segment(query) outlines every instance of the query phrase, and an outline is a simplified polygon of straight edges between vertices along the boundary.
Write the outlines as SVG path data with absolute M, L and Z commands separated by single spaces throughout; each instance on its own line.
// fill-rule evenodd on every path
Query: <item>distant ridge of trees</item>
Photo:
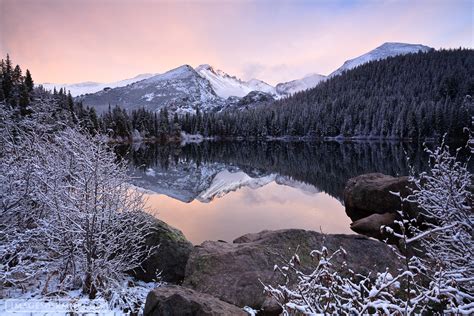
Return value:
M 84 107 L 81 102 L 76 102 L 65 90 L 53 91 L 52 96 L 62 108 L 69 111 L 73 124 L 79 124 L 92 134 L 101 133 L 114 138 L 125 139 L 137 136 L 163 141 L 178 139 L 181 132 L 224 138 L 257 138 L 304 137 L 315 138 L 334 137 L 370 139 L 400 139 L 423 140 L 427 138 L 439 138 L 446 133 L 449 139 L 467 139 L 464 128 L 471 127 L 471 119 L 474 115 L 474 49 L 461 49 L 432 51 L 398 56 L 367 63 L 325 81 L 313 88 L 274 102 L 244 109 L 236 109 L 219 112 L 201 112 L 197 107 L 196 112 L 178 116 L 165 109 L 155 112 L 139 109 L 129 112 L 117 107 L 112 107 L 98 118 L 94 108 Z M 6 60 L 1 60 L 0 83 L 0 100 L 17 109 L 20 115 L 28 115 L 31 110 L 30 104 L 36 90 L 47 93 L 39 88 L 34 89 L 33 80 L 29 71 L 23 76 L 19 66 L 13 67 L 8 55 Z
M 41 85 L 35 86 L 32 76 L 29 70 L 27 69 L 24 76 L 20 65 L 13 66 L 13 62 L 8 54 L 5 59 L 0 59 L 0 110 L 4 116 L 10 116 L 1 119 L 12 120 L 19 127 L 28 129 L 29 120 L 34 119 L 41 122 L 46 125 L 54 126 L 54 129 L 59 129 L 60 125 L 72 127 L 80 126 L 82 130 L 94 135 L 100 130 L 100 121 L 94 108 L 84 107 L 81 102 L 75 102 L 72 96 L 64 89 L 54 90 L 51 92 L 45 90 Z M 38 116 L 42 117 L 40 120 Z
M 438 138 L 447 133 L 449 138 L 466 138 L 463 128 L 470 126 L 474 108 L 473 104 L 474 86 L 474 49 L 456 49 L 433 51 L 397 56 L 382 60 L 370 62 L 331 78 L 313 88 L 274 102 L 242 110 L 228 110 L 221 112 L 202 112 L 197 109 L 195 114 L 187 114 L 173 118 L 162 111 L 158 114 L 141 109 L 128 114 L 119 113 L 117 109 L 111 110 L 102 117 L 103 130 L 113 130 L 121 136 L 130 135 L 135 128 L 144 136 L 154 136 L 183 131 L 189 134 L 199 134 L 206 136 L 255 138 L 278 137 L 309 137 L 313 138 L 334 137 L 343 137 L 422 140 L 428 138 Z M 136 120 L 137 115 L 142 118 L 141 123 Z M 113 126 L 122 126 L 119 131 Z
M 404 55 L 367 63 L 329 79 L 312 89 L 297 93 L 290 97 L 276 101 L 272 104 L 243 111 L 204 114 L 202 126 L 190 126 L 184 120 L 183 129 L 190 133 L 201 133 L 205 135 L 273 137 L 292 136 L 333 137 L 340 136 L 351 137 L 355 136 L 364 137 L 404 139 L 402 138 L 421 139 L 432 137 L 438 137 L 446 133 L 452 138 L 466 137 L 462 128 L 470 126 L 473 109 L 474 79 L 474 49 L 456 49 Z

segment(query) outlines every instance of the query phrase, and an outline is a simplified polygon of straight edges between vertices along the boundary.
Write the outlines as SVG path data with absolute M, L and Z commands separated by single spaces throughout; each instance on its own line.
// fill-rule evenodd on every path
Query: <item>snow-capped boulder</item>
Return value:
M 177 316 L 184 315 L 207 316 L 233 315 L 238 316 L 243 316 L 248 315 L 243 310 L 235 306 L 220 300 L 208 294 L 200 293 L 188 288 L 173 285 L 156 288 L 148 294 L 146 301 L 143 316 Z
M 385 244 L 359 235 L 324 235 L 317 232 L 298 229 L 287 229 L 289 230 L 264 231 L 254 234 L 248 234 L 238 238 L 231 244 L 217 241 L 207 241 L 198 246 L 194 247 L 187 264 L 184 285 L 198 291 L 210 294 L 239 307 L 249 306 L 255 309 L 265 308 L 264 315 L 277 315 L 280 311 L 277 304 L 273 303 L 263 291 L 263 287 L 259 280 L 267 284 L 275 285 L 284 283 L 281 274 L 274 271 L 274 265 L 283 263 L 283 259 L 290 260 L 299 245 L 298 252 L 302 269 L 313 271 L 316 263 L 310 256 L 310 252 L 315 249 L 320 249 L 324 245 L 331 252 L 335 251 L 342 246 L 347 252 L 344 258 L 337 258 L 335 263 L 340 264 L 346 260 L 348 268 L 358 273 L 366 274 L 370 272 L 383 271 L 387 268 L 394 273 L 399 266 L 399 261 L 393 251 Z

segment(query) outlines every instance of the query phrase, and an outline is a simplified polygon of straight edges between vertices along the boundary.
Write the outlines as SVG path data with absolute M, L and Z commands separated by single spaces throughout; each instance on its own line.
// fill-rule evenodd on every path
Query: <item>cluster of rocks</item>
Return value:
M 344 190 L 344 201 L 346 212 L 353 222 L 351 224 L 351 229 L 358 233 L 379 239 L 386 239 L 392 237 L 380 230 L 382 226 L 388 226 L 392 228 L 397 229 L 393 222 L 399 218 L 398 211 L 402 210 L 408 213 L 412 217 L 417 217 L 419 210 L 414 205 L 406 202 L 402 203 L 402 198 L 407 197 L 410 193 L 410 183 L 408 177 L 394 177 L 378 173 L 370 173 L 349 179 Z
M 259 311 L 263 315 L 279 315 L 281 311 L 280 305 L 264 293 L 262 283 L 275 286 L 285 281 L 280 273 L 274 271 L 274 264 L 285 264 L 297 249 L 300 258 L 301 268 L 310 270 L 316 263 L 310 255 L 312 249 L 321 249 L 323 245 L 332 253 L 341 247 L 347 251 L 344 257 L 336 258 L 336 263 L 340 264 L 345 261 L 348 268 L 358 273 L 366 274 L 372 271 L 380 271 L 388 268 L 393 272 L 399 267 L 396 254 L 383 243 L 358 235 L 324 235 L 318 232 L 295 229 L 288 230 L 268 231 L 241 236 L 231 243 L 219 241 L 207 241 L 191 249 L 187 245 L 180 242 L 175 244 L 179 249 L 179 253 L 188 255 L 187 263 L 179 267 L 175 265 L 170 269 L 164 269 L 162 262 L 160 266 L 163 270 L 162 276 L 164 280 L 172 280 L 180 285 L 172 285 L 160 287 L 149 293 L 146 303 L 145 315 L 244 315 L 242 308 L 248 306 Z M 157 254 L 157 264 L 163 258 L 174 255 L 163 248 Z M 175 278 L 184 271 L 184 276 L 180 281 Z M 290 280 L 290 284 L 296 280 Z
M 396 254 L 384 243 L 359 235 L 325 235 L 317 232 L 298 229 L 276 230 L 244 235 L 229 243 L 221 241 L 207 241 L 194 247 L 185 238 L 181 232 L 156 219 L 156 234 L 150 237 L 149 243 L 162 245 L 153 256 L 144 263 L 144 271 L 134 274 L 142 280 L 151 280 L 156 270 L 162 271 L 161 278 L 169 283 L 150 292 L 147 298 L 144 316 L 201 315 L 246 315 L 245 306 L 259 311 L 259 315 L 279 315 L 282 311 L 278 303 L 263 291 L 263 284 L 275 286 L 285 282 L 281 274 L 273 269 L 275 265 L 284 265 L 298 249 L 301 269 L 312 270 L 317 263 L 310 255 L 311 250 L 326 247 L 331 253 L 342 247 L 346 252 L 343 257 L 336 258 L 336 264 L 346 263 L 348 269 L 361 274 L 388 269 L 394 273 L 401 266 Z M 380 174 L 368 174 L 349 180 L 345 192 L 345 202 L 348 215 L 354 220 L 352 228 L 357 232 L 376 237 L 381 225 L 391 224 L 396 217 L 395 212 L 401 206 L 399 198 L 389 192 L 398 192 L 407 193 L 408 178 L 392 178 Z M 297 281 L 289 279 L 289 287 Z

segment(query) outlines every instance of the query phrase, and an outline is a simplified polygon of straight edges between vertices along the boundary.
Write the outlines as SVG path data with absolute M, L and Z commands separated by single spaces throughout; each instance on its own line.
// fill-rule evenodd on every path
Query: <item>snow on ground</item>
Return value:
M 156 175 L 156 173 L 154 169 L 150 168 L 148 168 L 145 173 L 147 176 L 155 177 Z
M 148 283 L 140 281 L 132 281 L 131 276 L 125 279 L 123 286 L 116 290 L 109 302 L 102 297 L 92 300 L 82 295 L 80 290 L 72 291 L 68 291 L 64 296 L 51 296 L 45 297 L 36 292 L 16 293 L 13 295 L 2 296 L 0 300 L 0 316 L 33 316 L 31 315 L 63 316 L 72 312 L 82 315 L 86 314 L 91 315 L 111 316 L 126 315 L 123 309 L 128 305 L 125 298 L 133 298 L 138 299 L 141 303 L 139 310 L 139 315 L 142 315 L 146 298 L 149 292 L 164 283 Z M 135 286 L 128 286 L 131 282 Z

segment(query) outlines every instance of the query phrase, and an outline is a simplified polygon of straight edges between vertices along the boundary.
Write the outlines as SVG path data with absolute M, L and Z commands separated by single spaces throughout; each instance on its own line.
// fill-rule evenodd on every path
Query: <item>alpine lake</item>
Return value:
M 408 175 L 428 169 L 428 156 L 421 145 L 397 142 L 313 142 L 281 141 L 205 141 L 200 143 L 172 144 L 143 143 L 130 145 L 119 145 L 114 148 L 118 155 L 128 160 L 133 185 L 145 192 L 147 211 L 169 224 L 181 230 L 194 245 L 207 240 L 223 240 L 229 242 L 245 234 L 268 230 L 295 228 L 313 230 L 334 234 L 351 234 L 350 221 L 343 206 L 343 193 L 345 184 L 348 179 L 365 173 L 378 172 L 394 176 Z

